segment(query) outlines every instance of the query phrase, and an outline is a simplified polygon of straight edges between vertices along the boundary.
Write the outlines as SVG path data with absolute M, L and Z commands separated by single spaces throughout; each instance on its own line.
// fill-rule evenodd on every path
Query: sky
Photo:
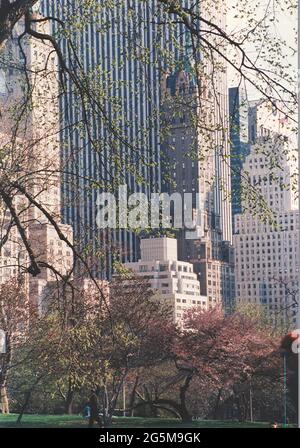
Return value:
M 265 10 L 268 5 L 270 12 L 275 11 L 276 18 L 278 19 L 278 23 L 272 22 L 270 32 L 279 37 L 284 41 L 286 41 L 286 45 L 284 45 L 284 51 L 286 59 L 293 65 L 296 74 L 297 66 L 297 52 L 292 55 L 293 51 L 288 47 L 296 48 L 296 44 L 295 42 L 296 38 L 297 20 L 297 15 L 295 9 L 292 15 L 290 13 L 291 9 L 287 9 L 287 5 L 289 1 L 280 0 L 274 0 L 266 1 L 256 0 L 256 6 L 259 2 L 261 4 L 255 8 L 255 12 L 250 14 L 256 18 L 262 18 Z M 239 0 L 228 0 L 227 28 L 228 32 L 232 32 L 234 30 L 239 30 L 247 26 L 247 19 L 241 20 L 241 18 L 235 19 L 234 16 L 236 13 L 233 7 Z M 237 85 L 237 77 L 232 68 L 228 66 L 228 83 L 230 87 Z M 257 92 L 252 88 L 247 88 L 249 96 L 252 99 L 257 97 Z M 255 56 L 255 50 L 254 46 L 248 46 L 247 49 L 249 55 Z M 278 1 L 284 6 L 285 11 L 281 11 L 278 7 Z M 249 0 L 249 5 L 253 5 L 253 0 Z

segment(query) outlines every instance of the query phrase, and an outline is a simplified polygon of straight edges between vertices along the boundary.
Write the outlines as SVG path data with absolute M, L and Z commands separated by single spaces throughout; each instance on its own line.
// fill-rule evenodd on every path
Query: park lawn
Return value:
M 189 424 L 182 424 L 179 420 L 175 419 L 157 418 L 144 418 L 134 417 L 130 418 L 122 417 L 115 417 L 113 423 L 113 427 L 128 428 L 176 428 L 180 427 L 185 428 L 238 428 L 261 427 L 259 428 L 269 427 L 269 423 L 257 422 L 253 423 L 249 422 L 244 422 L 242 423 L 230 421 L 205 420 L 201 421 L 195 421 Z M 76 415 L 30 415 L 28 414 L 24 415 L 20 425 L 16 425 L 17 416 L 16 414 L 4 415 L 0 414 L 0 428 L 13 428 L 17 427 L 30 428 L 82 428 L 87 427 L 87 421 L 80 416 Z

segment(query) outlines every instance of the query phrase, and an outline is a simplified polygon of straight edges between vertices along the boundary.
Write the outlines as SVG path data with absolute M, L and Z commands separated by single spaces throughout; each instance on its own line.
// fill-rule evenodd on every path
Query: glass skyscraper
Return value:
M 43 0 L 41 4 L 42 15 L 67 18 L 66 23 L 71 26 L 72 48 L 63 37 L 65 31 L 58 32 L 60 25 L 53 20 L 53 32 L 57 33 L 63 55 L 83 87 L 88 86 L 88 107 L 85 111 L 73 81 L 66 77 L 61 98 L 63 180 L 62 184 L 63 208 L 62 212 L 65 222 L 73 226 L 75 238 L 87 251 L 91 250 L 98 264 L 97 271 L 104 277 L 110 276 L 114 257 L 126 262 L 136 260 L 139 255 L 138 238 L 135 232 L 122 230 L 100 230 L 96 227 L 97 197 L 99 191 L 111 189 L 114 193 L 119 183 L 126 183 L 130 192 L 144 192 L 148 194 L 161 191 L 161 147 L 164 137 L 161 131 L 161 89 L 162 73 L 171 72 L 185 68 L 189 58 L 193 57 L 197 65 L 206 56 L 192 50 L 191 39 L 183 24 L 162 25 L 169 17 L 155 0 L 145 2 L 125 1 L 115 6 L 106 6 L 106 2 L 99 1 L 98 6 L 88 17 L 80 1 L 69 2 L 65 0 L 54 2 Z M 227 201 L 218 200 L 222 195 L 216 187 L 212 206 L 218 209 L 223 231 L 222 240 L 231 241 L 231 218 Z M 215 78 L 219 89 L 225 92 L 221 96 L 221 115 L 226 114 L 226 81 L 223 74 Z M 217 164 L 226 189 L 229 168 L 219 160 Z M 195 7 L 195 2 L 183 1 L 182 5 Z M 223 21 L 223 13 L 218 20 Z
M 244 162 L 246 157 L 249 153 L 250 149 L 248 133 L 248 110 L 249 106 L 244 89 L 241 87 L 231 87 L 229 90 L 229 110 L 231 159 L 231 194 L 232 216 L 232 220 L 233 232 L 235 215 L 239 214 L 242 210 L 241 185 L 241 174 Z
M 78 104 L 78 92 L 68 77 L 65 81 L 65 91 L 61 96 L 61 112 L 63 179 L 62 188 L 64 221 L 73 226 L 75 239 L 86 248 L 91 249 L 101 266 L 96 268 L 103 277 L 110 276 L 115 251 L 123 261 L 132 261 L 138 257 L 137 235 L 131 231 L 119 230 L 103 232 L 96 228 L 97 198 L 99 191 L 114 191 L 119 183 L 126 183 L 130 192 L 144 192 L 149 195 L 151 191 L 160 191 L 159 125 L 159 66 L 157 52 L 159 46 L 160 34 L 155 28 L 154 12 L 155 2 L 125 2 L 115 7 L 101 6 L 86 20 L 77 15 L 84 12 L 80 7 L 80 2 L 70 2 L 63 0 L 56 2 L 45 0 L 41 4 L 41 13 L 46 16 L 65 17 L 72 18 L 72 7 L 74 11 L 74 22 L 72 40 L 74 46 L 71 51 L 65 38 L 60 39 L 62 53 L 67 62 L 78 75 L 83 86 L 88 83 L 94 97 L 88 99 L 88 110 L 83 110 L 82 103 Z M 61 25 L 53 21 L 53 32 L 57 33 Z M 89 109 L 95 103 L 95 110 Z

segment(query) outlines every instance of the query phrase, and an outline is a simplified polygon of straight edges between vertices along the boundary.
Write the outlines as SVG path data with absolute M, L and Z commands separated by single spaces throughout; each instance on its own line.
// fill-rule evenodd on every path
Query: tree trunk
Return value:
M 151 397 L 151 394 L 146 385 L 144 385 L 143 388 L 144 388 L 144 392 L 146 400 L 147 404 L 148 403 L 150 415 L 148 415 L 152 418 L 157 418 L 157 407 L 154 406 L 153 401 Z
M 236 395 L 237 412 L 238 421 L 242 422 L 242 414 L 241 403 L 240 396 L 238 395 Z
M 174 415 L 175 414 L 184 422 L 189 422 L 191 421 L 191 417 L 188 412 L 185 406 L 171 399 L 158 399 L 152 403 L 154 405 L 160 408 L 166 409 L 166 405 L 167 406 L 172 408 L 168 410 Z M 147 403 L 146 399 L 144 403 Z
M 243 421 L 246 421 L 248 417 L 249 404 L 247 398 L 246 394 L 244 392 L 242 396 L 243 404 Z
M 112 417 L 110 414 L 109 405 L 109 400 L 108 393 L 106 385 L 105 384 L 102 388 L 101 392 L 101 396 L 102 416 L 102 423 L 104 428 L 108 427 L 111 425 Z
M 0 392 L 1 400 L 0 399 L 2 413 L 5 414 L 9 414 L 9 403 L 7 394 L 7 390 L 5 386 L 1 386 L 0 388 Z
M 34 388 L 30 388 L 27 392 L 25 396 L 25 399 L 22 407 L 17 419 L 17 424 L 21 423 L 22 418 L 27 408 L 30 401 L 33 389 Z
M 215 421 L 218 417 L 219 406 L 221 398 L 222 390 L 222 389 L 221 387 L 218 391 L 218 392 L 215 405 L 213 415 L 213 419 L 215 419 Z
M 186 393 L 190 385 L 193 375 L 192 371 L 186 378 L 185 382 L 184 382 L 183 386 L 180 387 L 180 409 L 182 420 L 184 423 L 188 423 L 192 420 L 191 416 L 188 411 L 186 405 Z
M 8 331 L 6 334 L 6 352 L 3 357 L 0 368 L 0 404 L 3 414 L 9 414 L 9 402 L 8 398 L 6 385 L 8 380 L 8 373 L 11 366 L 12 353 L 11 342 L 11 336 Z
M 0 3 L 0 50 L 4 45 L 5 41 L 9 38 L 14 27 L 17 21 L 23 16 L 25 12 L 30 10 L 30 8 L 39 0 L 20 0 L 17 2 L 6 1 L 2 0 Z
M 67 397 L 66 395 L 65 409 L 65 413 L 69 415 L 71 415 L 73 414 L 73 410 L 74 394 L 74 390 L 68 390 Z
M 20 412 L 17 419 L 17 424 L 21 423 L 22 418 L 30 402 L 31 397 L 33 392 L 35 388 L 41 380 L 43 376 L 43 375 L 38 376 L 32 386 L 28 389 L 26 393 L 24 402 Z
M 144 402 L 156 407 L 158 407 L 161 405 L 165 406 L 170 406 L 174 410 L 170 410 L 173 414 L 176 413 L 181 419 L 183 423 L 189 423 L 192 421 L 192 417 L 189 412 L 186 405 L 186 394 L 188 390 L 194 375 L 194 371 L 190 369 L 185 378 L 184 383 L 180 388 L 179 403 L 171 399 L 156 399 L 150 402 L 145 399 L 144 398 Z
M 129 405 L 130 415 L 132 418 L 134 415 L 134 407 L 135 403 L 136 391 L 138 384 L 139 380 L 139 376 L 137 374 L 134 384 L 130 397 Z

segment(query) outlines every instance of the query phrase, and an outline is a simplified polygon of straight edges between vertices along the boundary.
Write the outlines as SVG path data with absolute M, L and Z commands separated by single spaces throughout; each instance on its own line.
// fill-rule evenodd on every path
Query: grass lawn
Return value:
M 194 428 L 222 428 L 226 427 L 230 428 L 265 427 L 269 427 L 269 423 L 265 423 L 259 422 L 255 423 L 247 422 L 243 423 L 228 421 L 215 421 L 211 420 L 199 421 L 195 421 L 189 424 L 183 424 L 179 421 L 175 419 L 166 419 L 160 418 L 156 419 L 132 417 L 134 418 L 117 417 L 119 418 L 114 418 L 113 426 L 117 428 L 133 428 L 137 427 L 144 428 L 158 427 L 165 428 L 179 427 Z M 22 427 L 43 428 L 82 428 L 87 427 L 87 421 L 80 416 L 58 415 L 24 415 L 20 426 L 16 424 L 17 414 L 4 415 L 0 414 L 0 428 Z

